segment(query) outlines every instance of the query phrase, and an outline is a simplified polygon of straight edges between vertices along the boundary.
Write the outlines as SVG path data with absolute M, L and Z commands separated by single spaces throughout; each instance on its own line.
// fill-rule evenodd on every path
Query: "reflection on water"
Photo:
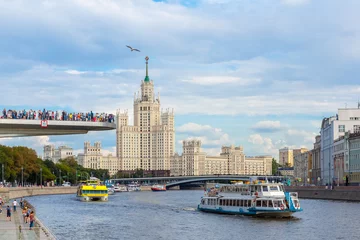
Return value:
M 360 214 L 360 203 L 335 201 L 311 200 L 300 200 L 304 211 L 296 214 L 290 219 L 268 219 L 230 215 L 224 215 L 200 212 L 196 210 L 197 206 L 203 193 L 202 191 L 169 191 L 165 192 L 132 192 L 118 193 L 109 196 L 109 202 L 83 202 L 77 201 L 74 195 L 62 195 L 40 196 L 29 198 L 30 202 L 36 207 L 38 216 L 53 232 L 60 239 L 185 239 L 249 239 L 253 238 L 260 239 L 339 239 L 357 239 L 359 234 L 357 219 Z

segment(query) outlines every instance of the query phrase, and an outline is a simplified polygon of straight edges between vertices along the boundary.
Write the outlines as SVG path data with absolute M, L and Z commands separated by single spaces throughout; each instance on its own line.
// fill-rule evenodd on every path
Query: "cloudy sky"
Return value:
M 149 55 L 149 76 L 154 81 L 156 90 L 161 92 L 162 108 L 174 108 L 176 115 L 177 152 L 181 152 L 181 140 L 195 137 L 202 140 L 204 150 L 210 154 L 218 153 L 222 145 L 243 145 L 246 155 L 272 155 L 277 157 L 278 149 L 285 146 L 294 147 L 311 147 L 315 135 L 319 133 L 322 117 L 336 114 L 337 108 L 356 107 L 360 92 L 360 33 L 359 16 L 360 0 L 339 1 L 335 0 L 152 0 L 31 0 L 0 1 L 0 64 L 1 108 L 14 109 L 64 109 L 70 111 L 87 111 L 115 113 L 117 109 L 128 109 L 132 115 L 133 93 L 138 90 L 145 73 L 144 56 Z M 11 145 L 24 145 L 35 148 L 42 155 L 42 145 L 50 143 L 57 145 L 64 144 L 71 146 L 78 152 L 82 150 L 84 141 L 101 141 L 105 152 L 114 152 L 115 140 L 115 131 L 92 133 L 86 135 L 0 139 L 0 144 Z M 141 52 L 131 52 L 124 45 L 129 45 L 139 48 Z

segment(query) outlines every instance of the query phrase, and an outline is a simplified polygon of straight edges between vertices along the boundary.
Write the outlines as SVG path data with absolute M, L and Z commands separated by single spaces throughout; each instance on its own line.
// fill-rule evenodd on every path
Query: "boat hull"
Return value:
M 78 200 L 79 200 L 83 202 L 89 202 L 94 201 L 107 202 L 108 200 L 108 196 L 77 196 Z
M 198 206 L 198 210 L 201 211 L 211 213 L 225 214 L 232 215 L 242 215 L 246 216 L 263 217 L 285 218 L 288 218 L 292 216 L 294 212 L 288 211 L 289 210 L 275 211 L 255 211 L 247 210 L 239 211 L 227 210 L 219 208 L 216 209 L 212 208 L 206 208 Z
M 162 191 L 166 191 L 166 189 L 155 188 L 151 188 L 152 191 L 157 192 Z

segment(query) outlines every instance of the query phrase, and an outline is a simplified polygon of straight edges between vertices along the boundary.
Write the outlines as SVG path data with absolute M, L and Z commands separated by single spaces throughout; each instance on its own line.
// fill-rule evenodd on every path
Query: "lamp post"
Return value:
M 2 164 L 2 182 L 5 187 L 4 178 L 4 164 Z
M 59 186 L 61 186 L 61 169 L 59 169 Z
M 23 179 L 23 166 L 21 167 L 22 173 L 22 182 L 21 180 L 22 184 L 21 186 L 23 187 L 24 186 Z
M 42 168 L 40 168 L 40 185 L 42 188 L 43 183 L 42 185 Z

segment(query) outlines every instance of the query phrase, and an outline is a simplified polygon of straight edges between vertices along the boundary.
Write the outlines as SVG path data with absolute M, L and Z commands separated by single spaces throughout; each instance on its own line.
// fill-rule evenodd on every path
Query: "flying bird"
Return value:
M 127 46 L 130 50 L 131 48 L 131 51 L 136 51 L 140 52 L 140 50 L 133 48 L 130 46 L 126 45 L 126 48 Z

